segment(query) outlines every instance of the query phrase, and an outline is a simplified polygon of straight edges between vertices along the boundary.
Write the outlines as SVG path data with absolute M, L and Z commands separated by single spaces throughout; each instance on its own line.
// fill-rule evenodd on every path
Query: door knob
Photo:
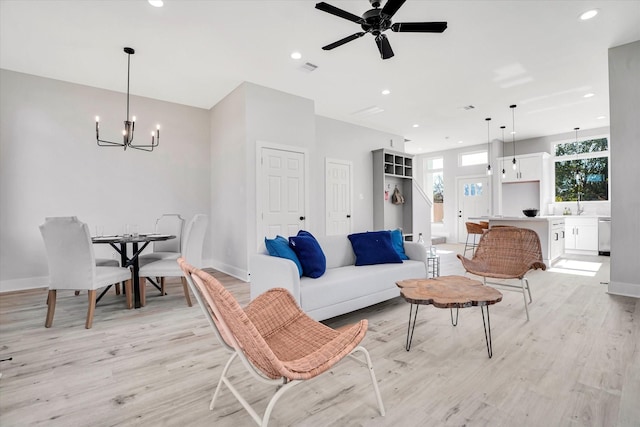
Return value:
M 300 220 L 302 221 L 306 219 L 305 218 L 304 216 L 300 216 L 299 219 Z
M 351 215 L 349 214 L 346 215 L 347 218 L 351 218 Z

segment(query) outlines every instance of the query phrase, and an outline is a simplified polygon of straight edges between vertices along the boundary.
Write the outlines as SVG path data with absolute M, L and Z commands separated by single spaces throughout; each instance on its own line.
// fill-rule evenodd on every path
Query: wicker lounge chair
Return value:
M 301 382 L 318 376 L 347 356 L 367 365 L 381 415 L 386 415 L 379 390 L 370 357 L 366 349 L 358 345 L 366 334 L 367 320 L 362 320 L 356 324 L 337 331 L 312 319 L 302 312 L 289 292 L 281 288 L 272 289 L 260 295 L 243 309 L 232 295 L 211 275 L 188 264 L 184 259 L 180 258 L 178 262 L 185 274 L 189 285 L 221 344 L 232 354 L 224 368 L 210 404 L 211 411 L 224 383 L 258 425 L 267 426 L 272 411 L 277 401 L 288 389 Z M 262 419 L 231 383 L 227 373 L 232 363 L 237 357 L 253 377 L 260 382 L 276 386 L 277 390 L 271 398 Z M 352 355 L 356 352 L 363 353 L 366 363 Z
M 526 315 L 529 321 L 528 305 L 526 296 L 528 292 L 530 304 L 532 300 L 529 282 L 525 275 L 529 270 L 536 269 L 546 270 L 546 266 L 542 260 L 541 245 L 537 234 L 532 230 L 514 227 L 493 227 L 484 233 L 479 242 L 472 259 L 468 259 L 458 253 L 457 257 L 461 260 L 463 266 L 468 273 L 483 277 L 485 283 L 503 286 L 510 288 L 515 288 L 523 293 Z M 520 279 L 520 285 L 506 283 L 488 282 L 486 278 L 503 279 Z

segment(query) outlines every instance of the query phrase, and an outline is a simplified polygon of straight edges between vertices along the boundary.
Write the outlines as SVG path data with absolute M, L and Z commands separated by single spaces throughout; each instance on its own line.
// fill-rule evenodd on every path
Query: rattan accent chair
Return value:
M 459 254 L 457 256 L 468 273 L 483 277 L 485 284 L 492 284 L 516 289 L 523 293 L 526 316 L 529 321 L 528 303 L 526 295 L 528 294 L 530 304 L 532 300 L 529 282 L 525 276 L 527 272 L 533 269 L 547 270 L 543 261 L 539 238 L 535 231 L 528 229 L 513 227 L 492 227 L 483 234 L 471 260 Z M 498 282 L 488 282 L 486 278 L 503 279 L 520 279 L 520 285 Z
M 471 222 L 465 222 L 467 232 L 467 236 L 465 244 L 464 254 L 466 257 L 466 252 L 471 249 L 472 253 L 472 257 L 473 256 L 478 245 L 477 240 L 477 236 L 482 236 L 485 230 L 482 225 L 477 223 Z M 472 240 L 470 243 L 470 238 Z
M 177 260 L 185 275 L 194 295 L 221 344 L 231 355 L 223 370 L 210 404 L 211 411 L 224 383 L 258 425 L 266 427 L 277 400 L 289 389 L 305 380 L 311 379 L 327 371 L 346 356 L 350 356 L 368 367 L 380 414 L 384 416 L 385 412 L 370 356 L 366 349 L 359 345 L 366 333 L 368 324 L 366 319 L 337 331 L 308 317 L 298 306 L 291 294 L 283 288 L 274 288 L 258 296 L 243 309 L 232 295 L 211 275 L 188 264 L 182 257 Z M 231 382 L 231 378 L 227 374 L 235 358 L 240 359 L 243 365 L 255 380 L 277 387 L 261 418 Z M 354 356 L 357 351 L 364 356 L 364 361 Z

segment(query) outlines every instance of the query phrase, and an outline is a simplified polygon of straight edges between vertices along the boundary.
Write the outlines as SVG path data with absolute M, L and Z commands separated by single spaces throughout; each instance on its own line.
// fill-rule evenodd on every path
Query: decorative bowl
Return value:
M 521 212 L 523 212 L 525 216 L 529 217 L 533 217 L 537 216 L 538 212 L 538 209 L 525 209 Z

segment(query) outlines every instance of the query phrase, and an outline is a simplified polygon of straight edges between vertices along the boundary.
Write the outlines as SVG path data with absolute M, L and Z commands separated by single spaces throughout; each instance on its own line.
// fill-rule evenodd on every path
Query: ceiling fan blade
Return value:
M 445 31 L 447 27 L 447 22 L 408 22 L 404 23 L 395 23 L 391 26 L 391 30 L 395 32 L 422 32 L 441 33 Z
M 382 59 L 387 59 L 393 57 L 394 53 L 387 38 L 385 34 L 379 34 L 375 39 L 377 45 Z
M 323 47 L 321 48 L 324 50 L 330 50 L 340 46 L 356 39 L 361 37 L 367 33 L 364 32 L 359 32 L 346 37 L 342 39 L 330 44 Z
M 386 16 L 387 18 L 391 18 L 405 2 L 407 0 L 388 0 L 384 7 L 382 8 L 381 13 L 381 14 Z
M 342 18 L 356 23 L 362 23 L 361 17 L 331 5 L 324 2 L 321 2 L 316 4 L 315 8 Z

